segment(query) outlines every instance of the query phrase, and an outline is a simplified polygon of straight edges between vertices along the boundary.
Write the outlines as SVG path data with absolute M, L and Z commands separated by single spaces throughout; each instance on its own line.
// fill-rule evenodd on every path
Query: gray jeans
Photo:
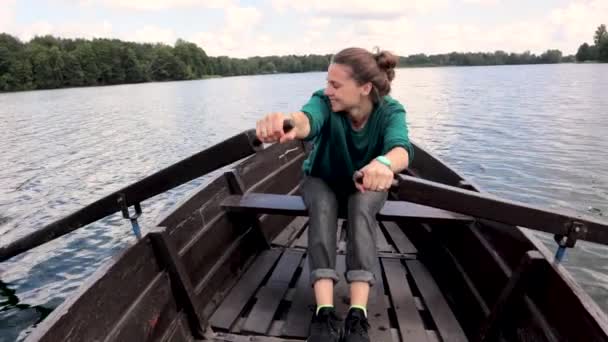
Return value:
M 347 194 L 336 194 L 329 185 L 320 178 L 310 177 L 305 177 L 301 187 L 301 192 L 309 214 L 308 245 L 308 254 L 311 273 L 310 278 L 312 284 L 321 278 L 332 279 L 335 283 L 340 279 L 336 270 L 336 242 L 338 211 L 346 209 L 347 225 L 348 229 L 347 234 L 346 279 L 348 283 L 355 282 L 367 282 L 373 286 L 376 280 L 374 272 L 377 262 L 376 235 L 376 215 L 384 204 L 387 198 L 387 193 L 370 191 Z

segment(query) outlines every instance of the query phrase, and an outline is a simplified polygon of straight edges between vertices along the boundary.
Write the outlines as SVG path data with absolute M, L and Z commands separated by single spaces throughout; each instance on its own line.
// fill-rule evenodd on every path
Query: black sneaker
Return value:
M 349 311 L 349 312 L 345 321 L 344 337 L 344 342 L 369 342 L 368 330 L 370 326 L 367 319 L 362 309 L 352 308 Z
M 339 342 L 341 337 L 341 321 L 337 316 L 334 308 L 324 307 L 319 310 L 318 314 L 314 316 L 310 328 L 310 333 L 307 342 Z

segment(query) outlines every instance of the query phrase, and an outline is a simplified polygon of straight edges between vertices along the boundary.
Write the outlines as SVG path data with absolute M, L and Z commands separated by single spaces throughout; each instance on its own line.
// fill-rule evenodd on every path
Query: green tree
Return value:
M 75 58 L 80 62 L 82 73 L 83 71 L 83 85 L 95 85 L 101 82 L 100 77 L 101 73 L 99 68 L 97 64 L 97 57 L 90 42 L 86 41 L 76 47 L 72 53 Z
M 594 37 L 594 41 L 595 45 L 599 48 L 602 45 L 603 41 L 608 39 L 608 34 L 605 23 L 599 26 L 595 32 Z
M 207 74 L 208 70 L 207 71 L 208 58 L 204 50 L 199 47 L 195 44 L 187 42 L 181 39 L 178 39 L 173 50 L 174 55 L 182 61 L 188 68 L 188 78 L 199 78 Z
M 590 46 L 586 43 L 583 43 L 579 48 L 576 54 L 576 60 L 580 62 L 584 62 L 592 59 L 591 56 Z
M 157 81 L 178 80 L 183 80 L 187 78 L 187 67 L 184 62 L 183 62 L 174 55 L 171 47 L 162 45 L 157 48 L 155 57 L 150 66 L 150 74 L 152 79 Z
M 543 63 L 560 63 L 562 59 L 562 52 L 559 50 L 548 50 L 540 56 L 540 61 Z
M 24 53 L 23 55 L 13 63 L 11 68 L 8 73 L 12 76 L 14 82 L 8 90 L 27 90 L 34 89 L 33 76 L 32 65 L 28 57 Z
M 32 56 L 32 67 L 34 79 L 34 84 L 37 89 L 56 88 L 63 86 L 63 75 L 64 63 L 62 54 L 58 47 L 54 46 L 50 49 L 44 46 L 36 44 L 30 46 L 30 52 Z
M 81 86 L 85 84 L 85 75 L 82 69 L 80 62 L 76 56 L 71 52 L 67 52 L 63 54 L 63 68 L 62 72 L 64 84 L 66 86 L 76 87 L 77 86 Z
M 597 51 L 598 56 L 598 60 L 604 62 L 608 62 L 608 39 L 604 39 L 598 48 L 598 53 Z
M 125 82 L 130 83 L 136 83 L 146 81 L 147 79 L 142 66 L 138 60 L 135 52 L 132 48 L 128 47 L 123 51 L 122 61 L 122 65 L 125 75 Z

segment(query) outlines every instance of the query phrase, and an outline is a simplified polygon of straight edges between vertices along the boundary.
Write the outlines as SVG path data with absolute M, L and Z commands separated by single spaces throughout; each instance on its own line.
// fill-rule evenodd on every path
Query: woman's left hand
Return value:
M 358 172 L 363 173 L 363 184 L 355 181 L 355 185 L 358 190 L 362 192 L 366 190 L 371 191 L 387 191 L 393 183 L 394 173 L 388 166 L 374 159 L 367 165 Z

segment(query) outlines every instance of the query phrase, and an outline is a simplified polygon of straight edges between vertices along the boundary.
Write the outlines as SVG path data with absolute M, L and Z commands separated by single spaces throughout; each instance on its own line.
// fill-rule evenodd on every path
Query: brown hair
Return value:
M 395 78 L 395 73 L 394 69 L 397 64 L 398 58 L 393 54 L 387 51 L 381 51 L 377 48 L 374 54 L 362 48 L 357 48 L 353 47 L 342 50 L 332 58 L 332 63 L 340 64 L 349 66 L 353 72 L 352 76 L 360 85 L 368 82 L 372 83 L 374 96 L 372 96 L 374 102 L 378 102 L 382 97 L 390 93 L 391 89 L 391 81 Z

